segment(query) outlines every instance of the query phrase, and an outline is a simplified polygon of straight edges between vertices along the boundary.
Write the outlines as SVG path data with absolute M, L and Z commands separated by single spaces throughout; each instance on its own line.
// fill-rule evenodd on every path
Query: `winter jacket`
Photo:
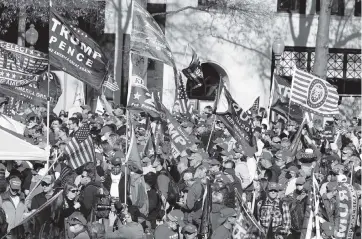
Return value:
M 218 203 L 214 203 L 212 204 L 211 219 L 212 231 L 215 231 L 220 225 L 219 220 L 221 217 L 220 211 L 227 206 Z
M 189 189 L 187 194 L 186 205 L 186 209 L 190 212 L 188 216 L 188 219 L 190 223 L 193 221 L 199 224 L 202 216 L 202 201 L 204 190 L 203 186 L 200 181 L 197 180 Z
M 91 217 L 90 219 L 92 213 L 91 213 L 93 209 L 95 209 L 96 204 L 97 200 L 97 196 L 99 193 L 99 188 L 101 187 L 101 183 L 97 182 L 89 182 L 82 191 L 79 200 L 81 206 L 80 210 L 87 220 L 88 221 L 92 221 Z
M 122 172 L 122 176 L 119 182 L 119 188 L 118 186 L 119 192 L 119 201 L 123 203 L 124 203 L 125 184 L 125 179 L 124 172 Z M 111 175 L 110 177 L 111 172 L 109 170 L 105 175 L 105 181 L 103 184 L 105 188 L 109 191 L 110 191 L 111 186 L 112 182 Z M 130 186 L 130 177 L 128 173 L 127 182 L 127 193 L 129 196 L 130 192 L 129 190 Z
M 1 195 L 0 200 L 0 204 L 1 206 L 4 210 L 7 216 L 8 227 L 8 231 L 9 231 L 13 228 L 18 225 L 18 223 L 22 221 L 25 218 L 23 214 L 28 212 L 28 210 L 25 203 L 25 195 L 23 194 L 20 195 L 20 199 L 19 203 L 16 208 L 11 198 L 10 192 L 8 191 L 7 191 Z

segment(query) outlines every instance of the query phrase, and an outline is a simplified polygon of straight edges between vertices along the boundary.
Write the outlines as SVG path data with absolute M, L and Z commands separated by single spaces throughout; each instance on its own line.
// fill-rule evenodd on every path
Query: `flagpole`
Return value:
M 215 114 L 214 116 L 213 114 L 214 118 L 213 122 L 212 127 L 208 141 L 206 149 L 206 152 L 208 152 L 211 139 L 214 131 L 216 120 L 217 119 Z
M 275 76 L 275 70 L 274 70 L 272 78 L 272 86 L 270 94 L 271 94 L 271 95 L 269 99 L 269 104 L 267 116 L 268 118 L 268 128 L 270 124 L 271 115 L 271 111 L 272 103 L 274 98 L 275 82 L 274 83 L 275 79 L 274 80 Z
M 214 131 L 217 118 L 216 114 L 216 110 L 218 102 L 221 92 L 222 81 L 221 84 L 219 81 L 219 83 L 218 88 L 216 93 L 214 107 L 213 111 L 214 115 L 213 113 L 214 118 L 213 122 L 212 127 L 208 141 L 207 148 L 206 146 L 206 151 L 207 153 L 209 149 L 209 145 Z M 219 77 L 220 75 L 220 80 L 221 82 L 222 80 L 220 74 Z
M 53 168 L 53 167 L 58 160 L 63 154 L 64 153 L 60 153 L 56 158 L 50 167 L 48 168 L 47 169 L 46 173 L 42 177 L 35 185 L 31 191 L 29 193 L 25 199 L 25 202 L 28 198 L 38 186 L 41 182 L 42 179 L 47 175 L 51 168 Z
M 49 142 L 50 132 L 50 94 L 50 62 L 48 62 L 48 67 L 46 77 L 47 75 L 47 84 L 48 82 L 47 89 L 47 143 L 46 150 L 48 154 L 48 158 L 47 160 L 46 167 L 48 170 L 49 166 L 50 148 Z M 49 14 L 51 9 L 52 5 L 52 1 L 50 0 L 49 3 Z M 50 20 L 51 14 L 50 14 L 49 15 L 49 22 L 51 22 L 51 18 Z
M 321 237 L 320 232 L 320 228 L 318 214 L 319 205 L 317 201 L 316 189 L 315 188 L 314 180 L 316 180 L 315 177 L 314 173 L 313 171 L 312 178 L 313 176 L 312 182 L 313 188 L 314 200 L 315 206 L 314 215 L 315 219 L 316 233 L 316 239 L 320 239 Z M 314 169 L 313 170 L 314 172 Z
M 129 123 L 129 112 L 126 107 L 126 144 L 125 155 L 127 155 L 128 151 L 128 137 L 129 125 L 128 121 Z M 125 187 L 124 199 L 124 203 L 127 204 L 127 170 L 128 166 L 127 163 L 129 162 L 126 162 L 125 165 L 125 182 L 124 189 Z

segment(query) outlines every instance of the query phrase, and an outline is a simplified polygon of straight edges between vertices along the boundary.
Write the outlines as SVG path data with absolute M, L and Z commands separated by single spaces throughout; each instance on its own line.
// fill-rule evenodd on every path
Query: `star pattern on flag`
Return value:
M 137 91 L 135 95 L 134 93 L 134 99 L 135 99 L 139 100 L 141 95 L 140 95 Z
M 12 78 L 15 79 L 16 78 L 16 74 L 12 74 Z
M 10 73 L 6 73 L 6 76 L 9 77 L 10 77 Z
M 75 137 L 78 142 L 81 143 L 87 139 L 89 135 L 90 132 L 89 127 L 86 123 L 85 125 L 84 125 L 76 132 Z
M 0 76 L 3 76 L 4 74 L 4 72 L 2 71 L 0 71 Z

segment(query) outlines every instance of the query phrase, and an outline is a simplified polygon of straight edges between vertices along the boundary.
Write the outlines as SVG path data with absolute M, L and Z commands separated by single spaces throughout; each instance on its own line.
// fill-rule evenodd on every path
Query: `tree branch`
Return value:
M 151 14 L 154 18 L 154 16 L 167 15 L 172 15 L 186 10 L 189 9 L 200 11 L 206 11 L 206 13 L 208 8 L 209 10 L 210 6 L 200 7 L 187 6 L 182 8 L 181 8 L 177 10 L 173 11 L 164 12 Z

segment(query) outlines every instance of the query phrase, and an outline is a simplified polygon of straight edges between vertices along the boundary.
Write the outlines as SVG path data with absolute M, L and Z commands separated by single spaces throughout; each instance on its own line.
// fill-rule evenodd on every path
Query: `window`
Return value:
M 354 15 L 357 16 L 361 16 L 361 0 L 355 0 L 355 10 Z
M 157 13 L 165 13 L 166 11 L 166 4 L 151 3 L 147 3 L 147 10 L 151 15 Z M 158 25 L 159 25 L 163 32 L 165 32 L 166 14 L 160 14 L 162 15 L 158 15 L 154 16 L 154 18 Z
M 332 0 L 331 15 L 344 16 L 344 0 Z M 319 14 L 321 8 L 320 1 L 321 0 L 317 0 L 316 5 L 316 13 Z
M 198 0 L 198 6 L 210 6 L 215 4 L 217 0 Z
M 338 94 L 361 94 L 361 50 L 353 49 L 347 49 L 331 48 L 329 50 L 327 68 L 327 80 L 332 84 L 338 86 Z M 315 58 L 315 48 L 295 47 L 285 47 L 285 51 L 281 57 L 279 74 L 289 80 L 292 80 L 293 68 L 295 66 L 300 69 L 308 72 L 312 72 Z
M 277 12 L 281 12 L 296 13 L 305 14 L 306 10 L 306 0 L 278 0 Z
M 192 82 L 187 81 L 186 87 L 186 91 L 189 99 L 210 100 L 215 100 L 216 92 L 217 89 L 219 85 L 220 79 L 221 77 L 219 73 L 212 64 L 208 63 L 202 63 L 201 66 L 204 78 L 204 81 L 202 86 L 198 88 L 194 89 L 190 89 L 194 86 Z

